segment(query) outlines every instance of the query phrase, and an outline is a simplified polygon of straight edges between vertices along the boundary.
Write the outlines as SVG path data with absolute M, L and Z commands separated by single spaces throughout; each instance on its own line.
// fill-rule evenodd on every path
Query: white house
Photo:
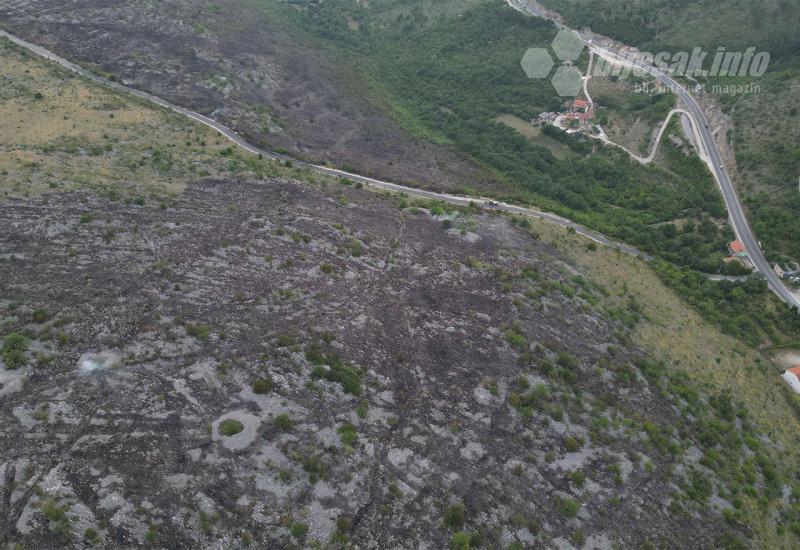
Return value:
M 782 376 L 782 377 L 794 392 L 800 394 L 800 366 L 799 366 L 788 369 Z

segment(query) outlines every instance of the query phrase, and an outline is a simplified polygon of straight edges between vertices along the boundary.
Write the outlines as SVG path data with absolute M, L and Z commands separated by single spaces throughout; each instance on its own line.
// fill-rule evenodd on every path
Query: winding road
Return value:
M 0 36 L 95 83 L 141 99 L 182 115 L 213 129 L 238 146 L 256 155 L 283 162 L 288 161 L 301 168 L 326 176 L 341 177 L 376 188 L 425 199 L 441 201 L 460 206 L 477 206 L 485 209 L 517 214 L 545 221 L 569 229 L 597 243 L 649 261 L 653 257 L 627 244 L 613 240 L 582 225 L 557 215 L 530 208 L 482 198 L 434 192 L 368 177 L 337 169 L 313 164 L 255 146 L 228 127 L 206 116 L 175 104 L 153 95 L 110 80 L 63 58 L 48 50 L 0 30 Z M 592 43 L 592 39 L 583 37 L 595 54 L 618 63 L 628 64 L 644 70 L 675 90 L 688 108 L 702 156 L 709 165 L 722 191 L 736 235 L 744 244 L 757 270 L 764 276 L 772 290 L 790 306 L 800 307 L 800 301 L 782 283 L 769 266 L 747 222 L 702 110 L 692 96 L 667 75 L 655 68 L 642 64 L 639 60 L 627 57 Z M 512 6 L 531 15 L 539 14 L 522 8 L 527 5 L 523 1 L 510 2 Z
M 627 53 L 616 51 L 607 45 L 599 44 L 587 33 L 575 32 L 589 47 L 593 54 L 612 62 L 640 70 L 654 77 L 677 95 L 686 108 L 693 123 L 701 158 L 707 163 L 722 193 L 729 215 L 729 219 L 737 238 L 743 243 L 750 259 L 758 273 L 763 276 L 772 291 L 790 307 L 800 309 L 800 299 L 786 287 L 770 266 L 765 257 L 758 241 L 749 225 L 739 200 L 704 112 L 692 94 L 665 72 Z M 507 0 L 508 4 L 515 9 L 529 15 L 553 20 L 536 5 L 526 0 Z M 558 28 L 567 29 L 560 21 L 554 21 Z
M 136 97 L 182 115 L 213 129 L 238 146 L 251 153 L 282 162 L 289 161 L 298 167 L 323 175 L 343 178 L 379 189 L 400 193 L 419 198 L 440 201 L 460 206 L 477 206 L 485 209 L 522 215 L 541 220 L 572 230 L 576 233 L 602 245 L 617 249 L 627 254 L 647 260 L 653 260 L 652 256 L 624 243 L 613 240 L 580 224 L 554 214 L 526 207 L 496 201 L 491 199 L 434 192 L 368 177 L 337 169 L 313 164 L 255 146 L 228 127 L 204 115 L 169 102 L 161 98 L 100 76 L 40 46 L 31 43 L 0 29 L 0 36 L 40 56 L 72 71 L 87 79 L 116 91 Z
M 684 114 L 690 117 L 689 113 L 682 109 L 673 109 L 668 114 L 657 134 L 651 150 L 647 157 L 640 157 L 624 146 L 610 140 L 604 133 L 597 136 L 587 133 L 586 136 L 598 139 L 609 145 L 617 147 L 625 151 L 636 161 L 644 165 L 652 163 L 658 151 L 659 146 L 664 134 L 665 133 L 672 118 L 676 114 Z M 693 123 L 693 127 L 696 135 L 696 130 Z

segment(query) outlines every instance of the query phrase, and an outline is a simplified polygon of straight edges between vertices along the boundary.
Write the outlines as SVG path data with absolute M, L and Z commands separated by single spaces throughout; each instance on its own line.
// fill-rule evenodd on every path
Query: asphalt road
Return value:
M 774 272 L 767 261 L 758 241 L 749 225 L 731 179 L 727 171 L 704 112 L 692 94 L 667 74 L 656 67 L 645 63 L 622 52 L 618 52 L 595 42 L 591 38 L 576 31 L 596 55 L 638 68 L 659 80 L 677 95 L 686 107 L 693 122 L 702 152 L 701 156 L 709 166 L 722 193 L 729 215 L 730 222 L 738 239 L 742 242 L 756 270 L 766 281 L 772 291 L 790 307 L 800 309 L 800 299 L 791 292 Z M 506 0 L 509 5 L 515 9 L 533 16 L 553 20 L 547 14 L 543 13 L 537 5 L 525 0 Z M 559 29 L 568 29 L 559 21 L 553 21 Z
M 582 225 L 557 215 L 526 207 L 495 201 L 491 199 L 440 193 L 389 182 L 295 159 L 285 155 L 257 147 L 229 128 L 211 118 L 174 104 L 158 97 L 105 78 L 63 58 L 48 50 L 0 30 L 0 37 L 4 37 L 18 45 L 42 57 L 60 65 L 78 74 L 87 79 L 114 90 L 139 98 L 190 118 L 215 130 L 235 144 L 251 153 L 282 162 L 289 161 L 295 166 L 323 175 L 343 178 L 379 189 L 400 193 L 419 198 L 441 201 L 460 206 L 477 206 L 487 210 L 493 210 L 522 215 L 542 220 L 572 230 L 576 233 L 602 245 L 617 249 L 627 254 L 647 260 L 653 260 L 651 256 L 629 245 L 611 239 Z
M 774 272 L 765 257 L 757 239 L 749 225 L 733 184 L 727 171 L 706 117 L 702 109 L 692 94 L 667 74 L 655 67 L 643 63 L 639 60 L 626 55 L 617 53 L 595 44 L 588 40 L 589 45 L 599 54 L 605 54 L 623 62 L 627 62 L 635 67 L 644 71 L 656 78 L 675 93 L 687 108 L 695 126 L 696 133 L 700 139 L 705 159 L 715 178 L 722 193 L 729 214 L 729 218 L 737 237 L 744 245 L 750 259 L 759 273 L 763 276 L 774 293 L 791 307 L 800 308 L 800 300 L 788 289 Z

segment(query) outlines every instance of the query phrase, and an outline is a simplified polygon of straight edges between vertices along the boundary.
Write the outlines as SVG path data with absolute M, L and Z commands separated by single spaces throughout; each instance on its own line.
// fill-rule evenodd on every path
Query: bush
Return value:
M 450 544 L 450 550 L 469 550 L 471 547 L 471 538 L 467 533 L 463 532 L 457 532 L 452 536 Z
M 354 447 L 358 442 L 358 435 L 355 427 L 352 424 L 348 423 L 339 427 L 337 431 L 340 434 L 340 438 L 343 444 L 349 447 Z
M 342 365 L 338 357 L 332 356 L 324 357 L 315 345 L 312 353 L 307 347 L 306 354 L 306 359 L 313 363 L 320 365 L 326 363 L 330 365 L 329 370 L 319 366 L 313 369 L 311 375 L 312 379 L 323 379 L 340 384 L 345 392 L 357 396 L 362 395 L 362 373 L 360 369 L 351 365 Z
M 44 323 L 48 320 L 49 316 L 45 310 L 41 309 L 36 309 L 33 313 L 32 317 L 34 322 L 38 324 Z
M 273 422 L 276 428 L 281 431 L 290 431 L 294 426 L 294 421 L 290 418 L 288 414 L 283 413 L 276 416 Z
M 580 510 L 581 504 L 577 501 L 567 497 L 565 498 L 559 498 L 557 502 L 557 508 L 559 513 L 566 517 L 572 518 L 576 517 L 579 510 Z
M 84 534 L 84 540 L 90 544 L 93 545 L 99 544 L 100 540 L 98 532 L 90 527 L 85 529 Z
M 235 435 L 243 431 L 244 427 L 242 423 L 236 420 L 232 419 L 226 419 L 219 424 L 218 428 L 218 432 L 222 435 L 227 437 Z
M 576 452 L 580 448 L 580 444 L 579 440 L 572 436 L 567 436 L 564 441 L 565 447 L 568 452 Z
M 504 334 L 506 341 L 513 347 L 519 349 L 523 349 L 527 347 L 527 343 L 525 338 L 520 334 L 512 329 L 508 329 Z
M 187 334 L 193 337 L 202 342 L 208 342 L 210 337 L 210 329 L 209 325 L 205 324 L 200 324 L 196 325 L 191 323 L 187 323 L 185 327 Z
M 262 395 L 266 394 L 272 391 L 273 387 L 273 383 L 271 378 L 267 377 L 254 380 L 251 385 L 253 392 L 257 394 Z
M 458 503 L 448 508 L 445 512 L 442 521 L 445 526 L 456 529 L 463 527 L 465 518 L 465 507 L 463 503 Z
M 356 408 L 356 412 L 359 418 L 364 419 L 367 417 L 369 409 L 369 405 L 368 401 L 364 400 L 358 404 Z
M 16 333 L 11 333 L 4 338 L 2 350 L 2 355 L 5 366 L 8 370 L 13 370 L 24 367 L 27 363 L 26 352 L 28 348 L 28 339 L 23 335 Z
M 308 526 L 301 522 L 297 521 L 293 521 L 290 525 L 290 531 L 293 537 L 298 538 L 296 539 L 301 539 L 305 536 L 308 531 Z

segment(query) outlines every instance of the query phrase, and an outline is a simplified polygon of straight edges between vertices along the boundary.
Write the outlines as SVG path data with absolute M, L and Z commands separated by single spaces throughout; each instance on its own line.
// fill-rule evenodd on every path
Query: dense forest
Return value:
M 427 15 L 422 2 L 371 2 L 368 10 L 354 3 L 303 3 L 304 9 L 283 13 L 297 26 L 363 72 L 364 80 L 386 101 L 396 119 L 415 135 L 445 143 L 489 168 L 509 189 L 505 198 L 548 208 L 677 264 L 710 271 L 721 269 L 725 242 L 732 237 L 726 227 L 724 205 L 709 174 L 699 162 L 676 151 L 669 153 L 668 167 L 641 166 L 619 151 L 601 146 L 595 142 L 551 130 L 546 133 L 563 146 L 556 152 L 494 120 L 499 114 L 511 114 L 528 121 L 540 112 L 561 109 L 563 102 L 548 81 L 528 80 L 519 65 L 526 48 L 551 44 L 556 31 L 550 23 L 525 16 L 499 2 L 477 3 L 456 17 Z M 641 108 L 661 112 L 670 105 L 662 98 L 642 100 Z
M 588 27 L 597 32 L 649 51 L 690 49 L 697 46 L 713 52 L 719 45 L 731 50 L 744 50 L 752 45 L 772 55 L 772 70 L 781 70 L 790 66 L 797 66 L 800 49 L 800 35 L 796 32 L 800 24 L 800 14 L 797 9 L 797 3 L 789 0 L 541 0 L 542 4 L 560 13 L 569 25 L 576 27 Z
M 557 150 L 494 120 L 502 113 L 528 120 L 545 111 L 560 109 L 563 101 L 547 81 L 527 80 L 518 63 L 528 47 L 548 47 L 557 31 L 549 22 L 521 15 L 501 2 L 441 2 L 372 0 L 366 10 L 357 3 L 297 2 L 294 10 L 281 10 L 275 0 L 262 0 L 264 6 L 355 69 L 362 81 L 350 87 L 389 111 L 403 127 L 420 138 L 445 144 L 489 168 L 509 189 L 503 199 L 544 207 L 631 244 L 663 260 L 656 269 L 665 282 L 723 330 L 751 344 L 797 338 L 800 331 L 764 285 L 755 278 L 747 283 L 711 282 L 696 272 L 747 273 L 738 263 L 724 264 L 726 243 L 732 239 L 724 204 L 712 177 L 702 162 L 668 140 L 662 142 L 663 160 L 658 165 L 641 166 L 619 150 L 600 146 L 596 141 L 546 127 L 542 135 L 559 145 Z M 671 97 L 657 96 L 634 99 L 631 105 L 650 120 L 663 116 L 671 107 Z M 463 191 L 482 193 L 466 184 Z

